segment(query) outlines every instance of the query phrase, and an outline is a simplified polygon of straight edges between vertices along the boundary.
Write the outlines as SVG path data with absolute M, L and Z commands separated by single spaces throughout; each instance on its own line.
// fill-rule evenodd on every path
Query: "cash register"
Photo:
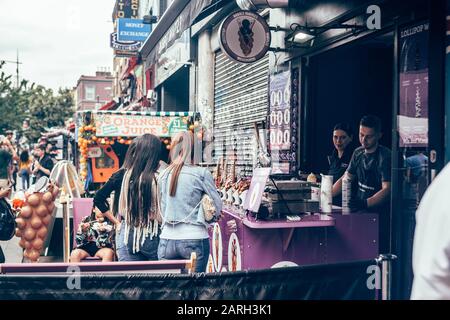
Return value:
M 298 180 L 280 180 L 270 179 L 266 186 L 261 205 L 262 211 L 266 211 L 269 219 L 285 219 L 289 217 L 293 220 L 296 221 L 291 217 L 295 217 L 300 214 L 319 211 L 319 203 L 318 199 L 312 199 L 312 193 L 314 188 L 318 188 L 319 184 L 317 183 Z

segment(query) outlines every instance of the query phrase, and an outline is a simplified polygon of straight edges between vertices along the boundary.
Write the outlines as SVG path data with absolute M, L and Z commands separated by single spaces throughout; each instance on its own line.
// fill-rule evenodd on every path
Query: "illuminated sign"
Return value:
M 133 18 L 137 19 L 138 17 L 139 5 L 139 0 L 118 0 L 116 6 L 117 10 L 116 13 L 115 18 Z

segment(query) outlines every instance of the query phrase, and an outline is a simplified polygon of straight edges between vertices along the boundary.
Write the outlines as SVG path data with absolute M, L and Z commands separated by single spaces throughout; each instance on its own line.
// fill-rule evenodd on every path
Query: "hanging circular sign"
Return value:
M 248 11 L 238 11 L 226 18 L 223 22 L 220 28 L 220 45 L 223 51 L 233 60 L 243 63 L 252 63 L 264 57 L 269 49 L 271 41 L 271 35 L 269 27 L 264 18 L 254 12 Z

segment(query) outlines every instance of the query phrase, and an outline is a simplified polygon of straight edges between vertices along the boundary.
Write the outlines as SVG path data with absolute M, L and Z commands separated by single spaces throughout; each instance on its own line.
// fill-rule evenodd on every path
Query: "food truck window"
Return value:
M 333 151 L 332 136 L 332 129 L 336 123 L 346 122 L 352 125 L 356 139 L 354 139 L 355 146 L 359 146 L 357 131 L 361 117 L 368 114 L 372 114 L 381 118 L 383 127 L 383 136 L 380 143 L 391 149 L 392 127 L 393 89 L 393 68 L 394 40 L 393 33 L 387 33 L 373 38 L 363 39 L 330 50 L 312 57 L 309 62 L 309 85 L 308 106 L 309 115 L 305 125 L 309 138 L 306 144 L 306 161 L 308 169 L 314 172 L 325 172 L 328 168 L 327 156 Z
M 115 163 L 114 164 L 114 160 L 105 153 L 103 149 L 101 149 L 102 154 L 95 162 L 95 167 L 98 169 L 113 168 Z

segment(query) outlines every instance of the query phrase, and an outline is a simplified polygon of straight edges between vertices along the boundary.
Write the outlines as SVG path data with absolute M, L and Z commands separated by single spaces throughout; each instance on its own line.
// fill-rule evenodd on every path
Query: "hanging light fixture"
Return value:
M 236 0 L 237 5 L 242 9 L 244 10 L 248 10 L 255 11 L 261 8 L 284 8 L 289 6 L 289 0 Z

